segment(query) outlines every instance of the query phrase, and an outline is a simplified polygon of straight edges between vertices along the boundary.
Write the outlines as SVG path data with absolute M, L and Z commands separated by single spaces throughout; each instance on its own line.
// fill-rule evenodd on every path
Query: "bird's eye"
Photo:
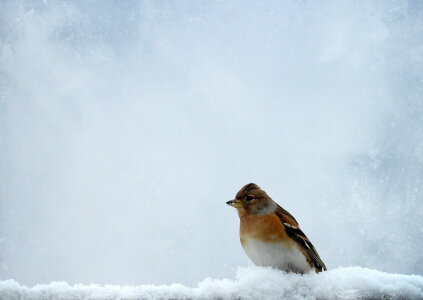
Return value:
M 254 197 L 250 195 L 248 195 L 248 197 L 247 195 L 245 199 L 248 201 L 250 201 L 254 199 Z

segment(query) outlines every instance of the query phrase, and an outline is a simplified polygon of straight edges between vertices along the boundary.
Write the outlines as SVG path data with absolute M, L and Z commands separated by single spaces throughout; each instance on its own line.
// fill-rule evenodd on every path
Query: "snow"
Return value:
M 40 284 L 30 288 L 13 280 L 0 281 L 0 299 L 29 299 L 33 300 L 44 299 L 64 299 L 68 300 L 79 299 L 126 299 L 130 300 L 141 299 L 231 299 L 235 298 L 240 299 L 423 299 L 423 276 L 394 274 L 358 267 L 339 268 L 318 274 L 311 273 L 303 275 L 285 273 L 271 268 L 256 267 L 238 268 L 236 279 L 216 279 L 206 278 L 194 288 L 188 287 L 180 284 L 160 285 L 123 286 L 111 285 L 98 285 L 94 284 L 86 285 L 79 284 L 71 285 L 65 282 L 53 282 L 49 284 Z

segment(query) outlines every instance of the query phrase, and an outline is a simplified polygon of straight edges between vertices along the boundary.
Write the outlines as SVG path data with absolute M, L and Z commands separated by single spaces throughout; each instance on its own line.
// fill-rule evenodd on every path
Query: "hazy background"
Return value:
M 237 212 L 224 204 L 246 183 L 255 182 L 295 216 L 320 253 L 329 268 L 358 265 L 390 272 L 423 274 L 423 3 L 419 1 L 87 1 L 5 1 L 1 2 L 0 35 L 0 279 L 13 278 L 25 284 L 65 280 L 71 283 L 158 284 L 177 282 L 192 285 L 206 277 L 233 277 L 237 267 L 251 264 L 239 244 Z

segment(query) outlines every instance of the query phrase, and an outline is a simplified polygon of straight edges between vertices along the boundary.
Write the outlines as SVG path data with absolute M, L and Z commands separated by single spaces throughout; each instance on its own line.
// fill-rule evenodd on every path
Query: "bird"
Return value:
M 240 220 L 240 238 L 241 244 L 245 252 L 255 265 L 260 266 L 273 267 L 288 272 L 298 273 L 302 274 L 314 271 L 318 273 L 327 269 L 314 246 L 300 228 L 298 223 L 294 217 L 286 210 L 269 197 L 267 193 L 254 183 L 249 183 L 243 187 L 236 195 L 235 199 L 225 202 L 229 205 L 237 209 Z

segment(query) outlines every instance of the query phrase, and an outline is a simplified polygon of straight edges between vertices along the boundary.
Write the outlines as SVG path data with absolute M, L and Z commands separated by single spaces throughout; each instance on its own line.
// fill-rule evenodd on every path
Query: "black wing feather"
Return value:
M 283 224 L 288 235 L 300 245 L 301 247 L 311 258 L 315 268 L 319 272 L 323 270 L 326 271 L 327 269 L 313 245 L 302 231 L 301 229 L 295 226 L 293 226 L 287 223 L 283 223 Z

